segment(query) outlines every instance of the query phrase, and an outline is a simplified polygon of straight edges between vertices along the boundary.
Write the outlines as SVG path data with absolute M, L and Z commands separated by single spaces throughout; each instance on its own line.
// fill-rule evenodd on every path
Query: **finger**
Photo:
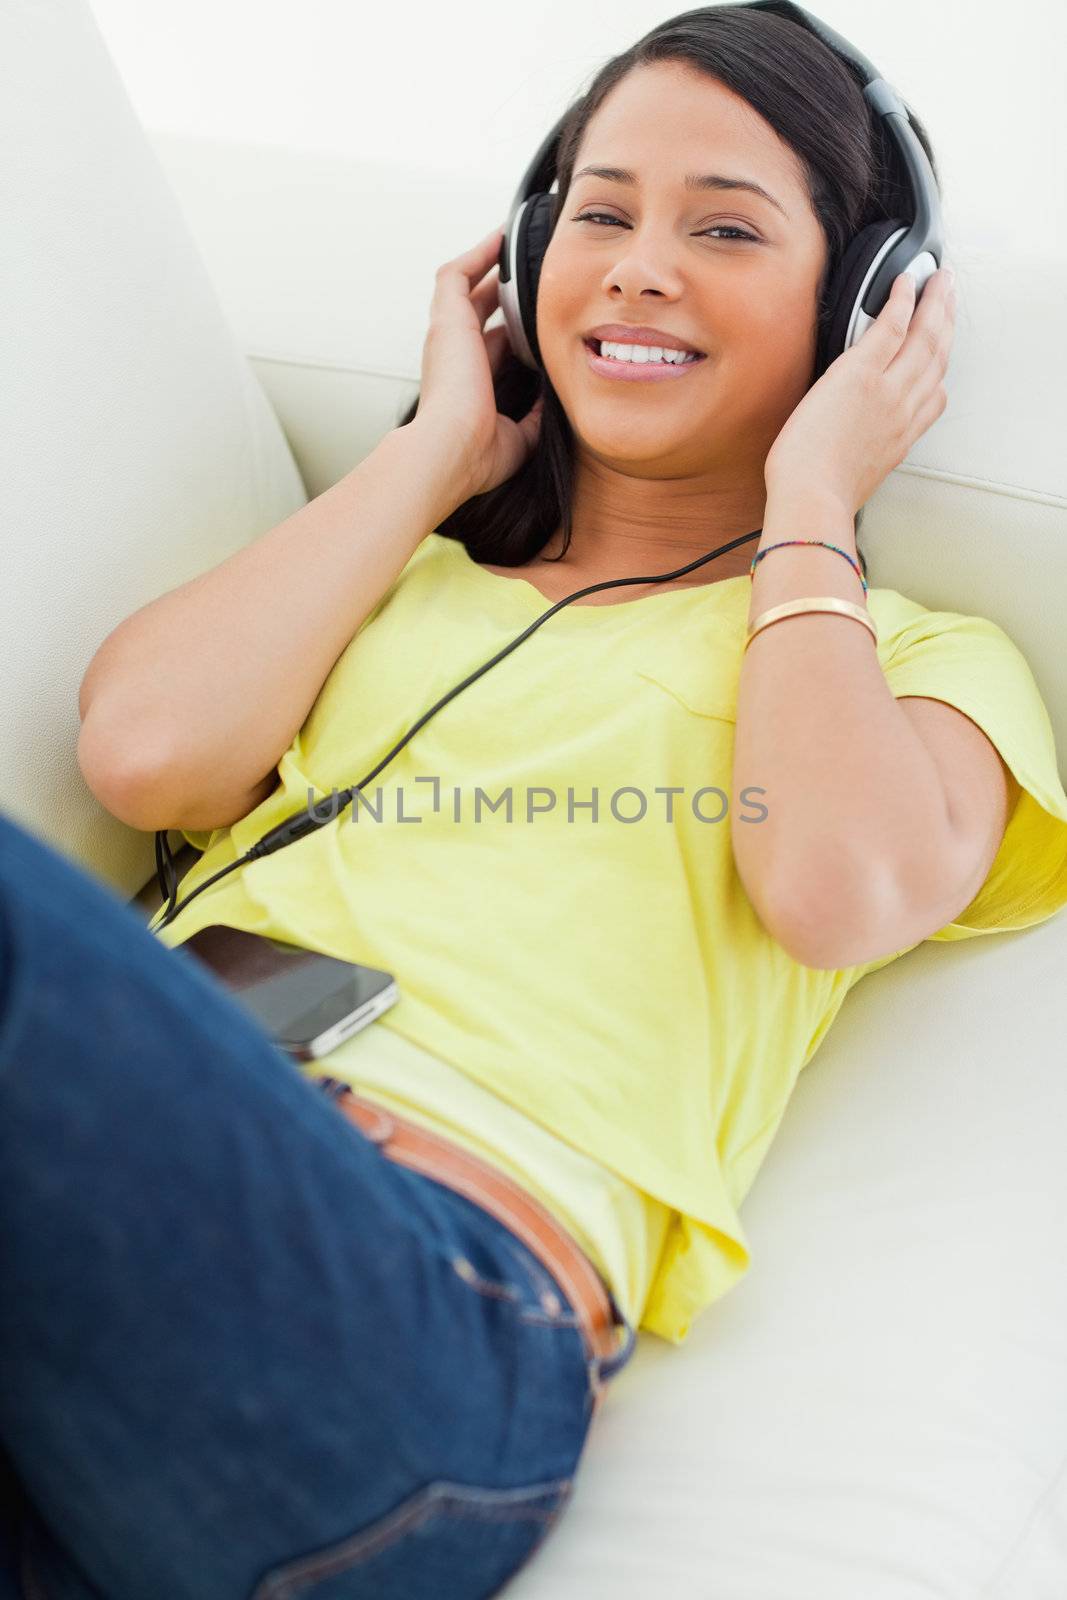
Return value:
M 907 337 L 886 368 L 887 375 L 897 379 L 908 392 L 920 389 L 924 392 L 944 376 L 954 335 L 955 305 L 952 296 L 952 281 L 947 271 L 941 269 L 927 281 L 921 300 L 908 328 Z
M 863 357 L 884 371 L 897 354 L 906 339 L 915 307 L 916 284 L 912 274 L 905 272 L 895 278 L 885 305 L 868 327 L 854 347 Z
M 470 299 L 480 323 L 483 324 L 497 307 L 499 303 L 499 280 L 495 264 L 491 271 L 470 294 Z
M 494 229 L 469 251 L 440 265 L 436 270 L 434 291 L 431 304 L 431 313 L 454 303 L 457 294 L 469 297 L 472 286 L 480 281 L 490 269 L 498 256 L 503 235 L 503 225 Z
M 542 422 L 544 406 L 544 396 L 542 392 L 538 397 L 524 417 L 517 424 L 528 452 L 532 452 L 537 442 Z
M 468 251 L 453 259 L 448 265 L 457 265 L 468 270 L 474 267 L 484 259 L 491 259 L 498 253 L 504 230 L 502 224 L 493 229 Z
M 498 375 L 507 355 L 511 349 L 508 331 L 505 325 L 500 325 L 486 331 L 483 336 L 485 341 L 490 368 L 494 377 Z

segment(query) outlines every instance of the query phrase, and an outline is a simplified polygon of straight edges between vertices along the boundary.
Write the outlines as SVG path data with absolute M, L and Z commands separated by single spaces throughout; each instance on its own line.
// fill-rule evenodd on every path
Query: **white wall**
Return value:
M 501 180 L 508 194 L 549 126 L 607 57 L 632 44 L 644 31 L 688 7 L 665 0 L 538 0 L 536 7 L 479 0 L 375 6 L 340 0 L 90 0 L 94 13 L 147 131 L 283 146 Z M 938 154 L 949 237 L 957 214 L 969 217 L 972 241 L 1022 254 L 1060 256 L 1067 251 L 1067 143 L 1059 100 L 1067 40 L 1067 7 L 1059 0 L 896 0 L 822 0 L 809 7 L 870 57 L 923 119 Z

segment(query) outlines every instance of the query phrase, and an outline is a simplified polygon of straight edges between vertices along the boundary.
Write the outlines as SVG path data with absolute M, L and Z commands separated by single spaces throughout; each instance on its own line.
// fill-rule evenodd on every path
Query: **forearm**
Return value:
M 846 941 L 849 918 L 869 927 L 872 906 L 894 904 L 899 884 L 916 878 L 951 842 L 951 826 L 943 784 L 932 757 L 892 695 L 880 665 L 872 636 L 859 622 L 840 614 L 820 613 L 787 618 L 762 628 L 745 652 L 739 681 L 730 832 L 738 871 L 751 902 L 771 932 L 784 925 L 817 948 L 818 928 L 803 928 L 804 905 L 835 905 L 835 938 Z M 774 552 L 756 566 L 747 622 L 777 604 L 825 594 L 867 607 L 859 577 L 836 551 L 796 546 Z M 857 556 L 853 521 L 840 504 L 811 490 L 770 492 L 758 551 L 791 538 L 826 540 Z M 768 809 L 764 820 L 745 822 L 755 799 Z M 738 798 L 747 787 L 762 790 L 745 804 Z
M 109 635 L 93 657 L 82 684 L 79 760 L 87 780 L 101 798 L 145 792 L 149 826 L 172 826 L 191 807 L 206 816 L 265 778 L 300 729 L 337 659 L 426 535 L 460 503 L 442 455 L 409 428 L 388 433 L 368 457 L 336 484 L 227 560 L 138 610 Z

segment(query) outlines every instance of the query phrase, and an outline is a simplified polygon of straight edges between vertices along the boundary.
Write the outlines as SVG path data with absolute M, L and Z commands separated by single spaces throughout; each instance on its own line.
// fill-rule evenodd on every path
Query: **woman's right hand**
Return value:
M 543 396 L 519 422 L 497 411 L 493 380 L 511 346 L 505 325 L 483 332 L 485 323 L 499 304 L 498 259 L 503 230 L 498 226 L 471 250 L 438 267 L 428 330 L 423 349 L 420 395 L 416 415 L 408 425 L 447 459 L 461 498 L 456 503 L 496 488 L 520 469 L 533 452 L 539 436 Z

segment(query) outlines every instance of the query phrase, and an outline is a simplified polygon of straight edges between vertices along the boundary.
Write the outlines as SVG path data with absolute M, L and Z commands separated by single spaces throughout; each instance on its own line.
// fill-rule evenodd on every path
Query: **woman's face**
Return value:
M 816 294 L 826 256 L 826 240 L 808 199 L 799 160 L 755 110 L 734 92 L 683 63 L 663 62 L 635 69 L 608 94 L 585 130 L 544 261 L 538 289 L 537 329 L 544 364 L 580 447 L 608 465 L 658 478 L 707 474 L 726 483 L 751 479 L 811 382 L 816 346 Z M 610 323 L 648 326 L 674 335 L 706 356 L 684 375 L 667 381 L 629 382 L 602 376 L 591 370 L 585 338 L 593 327 Z M 685 187 L 688 175 L 717 174 L 756 182 L 779 204 L 742 188 Z M 582 172 L 588 165 L 629 170 L 634 183 Z

